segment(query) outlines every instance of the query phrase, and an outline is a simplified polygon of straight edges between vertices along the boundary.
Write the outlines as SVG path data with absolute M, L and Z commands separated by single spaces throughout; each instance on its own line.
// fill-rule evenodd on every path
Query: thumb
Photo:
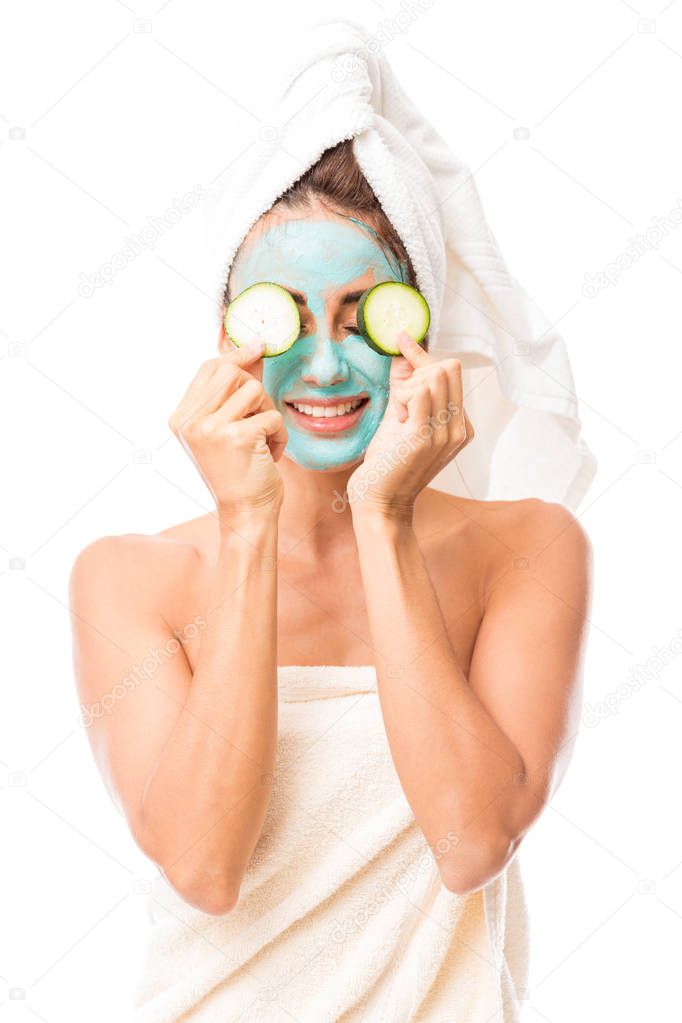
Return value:
M 227 353 L 234 364 L 247 371 L 257 379 L 262 382 L 263 363 L 262 357 L 265 346 L 265 341 L 252 344 L 241 347 L 232 347 Z

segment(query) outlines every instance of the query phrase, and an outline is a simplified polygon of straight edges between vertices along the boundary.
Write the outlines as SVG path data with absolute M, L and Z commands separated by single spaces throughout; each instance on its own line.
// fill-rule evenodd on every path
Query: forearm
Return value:
M 192 901 L 193 896 L 202 901 L 213 892 L 218 906 L 235 899 L 243 874 L 260 834 L 272 788 L 277 732 L 277 517 L 269 517 L 237 525 L 238 533 L 223 529 L 206 610 L 207 623 L 189 693 L 143 795 L 143 822 L 154 857 L 171 881 Z
M 357 515 L 354 522 L 373 646 L 378 650 L 377 677 L 383 717 L 394 763 L 406 796 L 431 848 L 443 851 L 438 864 L 449 887 L 467 889 L 478 878 L 498 872 L 514 850 L 524 765 L 519 753 L 471 689 L 452 651 L 442 613 L 411 524 L 378 515 Z M 445 836 L 454 832 L 456 839 L 449 843 Z

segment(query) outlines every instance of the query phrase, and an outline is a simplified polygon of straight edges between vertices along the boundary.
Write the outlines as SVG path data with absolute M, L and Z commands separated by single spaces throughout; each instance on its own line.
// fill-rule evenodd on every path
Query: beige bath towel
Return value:
M 519 1019 L 518 1006 L 527 976 L 527 918 L 518 858 L 490 885 L 467 896 L 452 894 L 441 883 L 436 857 L 450 839 L 432 854 L 402 791 L 388 745 L 373 666 L 285 666 L 278 669 L 280 712 L 275 784 L 262 835 L 251 859 L 236 907 L 224 917 L 214 917 L 190 907 L 160 877 L 149 900 L 150 929 L 145 961 L 141 964 L 135 999 L 134 1023 L 417 1023 L 510 1023 Z

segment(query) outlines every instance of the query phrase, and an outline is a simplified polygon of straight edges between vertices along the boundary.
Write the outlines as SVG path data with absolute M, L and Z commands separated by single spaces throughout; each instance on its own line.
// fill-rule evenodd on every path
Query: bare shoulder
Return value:
M 102 589 L 126 595 L 126 599 L 138 605 L 161 595 L 168 596 L 183 578 L 188 578 L 198 565 L 202 552 L 199 531 L 192 520 L 154 534 L 136 534 L 105 535 L 91 542 L 81 549 L 72 565 L 69 583 L 71 596 L 86 600 Z
M 490 503 L 497 506 L 487 510 L 489 523 L 494 521 L 507 547 L 506 552 L 495 559 L 486 601 L 488 606 L 506 606 L 519 615 L 524 607 L 541 616 L 546 624 L 565 618 L 575 625 L 586 617 L 590 602 L 592 566 L 592 547 L 588 535 L 575 515 L 561 504 L 537 499 L 528 499 L 519 501 Z
M 563 505 L 536 498 L 529 498 L 516 501 L 478 502 L 482 507 L 481 513 L 491 525 L 501 530 L 507 542 L 513 546 L 521 544 L 538 553 L 557 543 L 557 550 L 571 551 L 576 554 L 581 551 L 587 553 L 590 549 L 589 537 L 575 515 Z
M 482 572 L 492 580 L 511 567 L 524 567 L 541 574 L 568 572 L 588 573 L 592 560 L 592 549 L 589 536 L 576 516 L 563 505 L 534 498 L 509 501 L 487 501 L 464 498 L 429 488 L 428 510 L 431 523 L 437 528 L 446 523 L 452 524 L 466 547 L 473 553 Z
M 488 530 L 491 539 L 510 544 L 547 541 L 552 536 L 564 536 L 567 543 L 579 548 L 588 549 L 590 545 L 589 538 L 576 516 L 563 505 L 534 498 L 505 501 L 490 501 L 465 498 L 432 488 L 427 488 L 428 500 L 425 507 L 431 519 L 439 517 L 445 521 L 460 521 L 476 530 Z

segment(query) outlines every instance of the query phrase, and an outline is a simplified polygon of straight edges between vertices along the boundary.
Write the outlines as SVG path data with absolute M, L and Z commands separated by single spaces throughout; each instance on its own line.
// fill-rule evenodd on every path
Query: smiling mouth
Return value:
M 301 415 L 316 419 L 333 419 L 347 416 L 359 410 L 369 402 L 369 395 L 360 395 L 343 400 L 336 398 L 329 398 L 323 399 L 315 398 L 295 400 L 285 400 L 284 404 L 293 409 Z

